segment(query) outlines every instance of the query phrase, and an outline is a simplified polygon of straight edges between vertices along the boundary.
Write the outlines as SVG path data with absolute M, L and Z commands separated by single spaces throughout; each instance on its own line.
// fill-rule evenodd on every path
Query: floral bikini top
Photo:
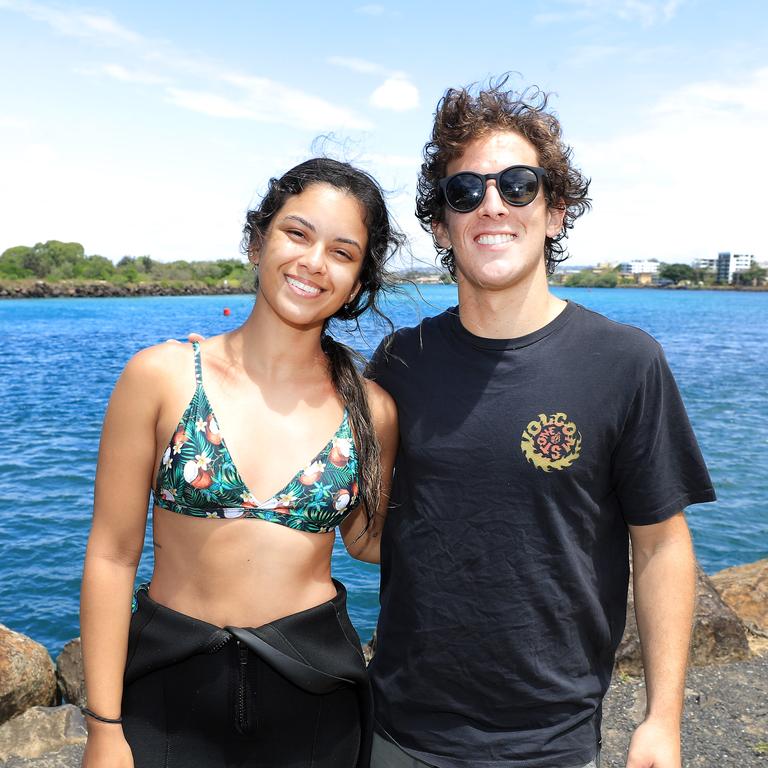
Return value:
M 307 532 L 324 533 L 338 525 L 360 501 L 359 490 L 358 459 L 346 409 L 340 426 L 327 444 L 309 464 L 298 472 L 287 485 L 265 501 L 258 501 L 244 483 L 231 457 L 204 389 L 199 345 L 196 341 L 193 345 L 196 383 L 196 390 L 174 433 L 161 461 L 154 488 L 154 502 L 157 506 L 177 513 L 196 517 L 227 518 L 246 517 L 269 521 Z

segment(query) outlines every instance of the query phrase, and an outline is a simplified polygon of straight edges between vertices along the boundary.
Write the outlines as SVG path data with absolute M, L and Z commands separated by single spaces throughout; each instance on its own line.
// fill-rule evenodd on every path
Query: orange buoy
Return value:
M 223 315 L 225 316 L 229 316 L 231 315 L 231 311 L 230 308 L 226 307 L 223 310 Z

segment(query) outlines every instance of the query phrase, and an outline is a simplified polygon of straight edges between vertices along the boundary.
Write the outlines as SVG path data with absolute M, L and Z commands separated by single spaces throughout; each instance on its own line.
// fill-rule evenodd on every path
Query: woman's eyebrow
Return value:
M 285 215 L 285 219 L 290 219 L 298 221 L 306 227 L 313 232 L 316 232 L 316 229 L 314 225 L 302 217 L 294 214 Z
M 342 237 L 337 237 L 334 241 L 354 246 L 362 253 L 363 250 L 360 244 L 356 240 Z
M 289 214 L 284 217 L 284 220 L 294 220 L 299 222 L 311 231 L 316 232 L 317 230 L 313 224 L 299 215 Z M 353 239 L 341 237 L 337 237 L 333 239 L 338 242 L 355 246 L 362 254 L 363 250 L 359 242 Z

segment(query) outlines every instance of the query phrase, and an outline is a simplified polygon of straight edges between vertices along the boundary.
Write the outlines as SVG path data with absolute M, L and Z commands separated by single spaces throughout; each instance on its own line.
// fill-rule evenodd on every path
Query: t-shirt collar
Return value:
M 461 324 L 458 305 L 445 311 L 448 318 L 450 331 L 462 342 L 478 348 L 490 350 L 514 350 L 529 346 L 547 337 L 565 324 L 576 310 L 577 305 L 570 301 L 566 300 L 566 306 L 557 317 L 539 329 L 523 336 L 511 339 L 486 338 L 473 334 Z

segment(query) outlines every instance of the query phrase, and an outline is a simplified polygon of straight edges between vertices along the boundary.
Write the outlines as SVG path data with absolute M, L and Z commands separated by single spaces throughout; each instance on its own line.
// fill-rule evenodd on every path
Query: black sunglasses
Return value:
M 474 210 L 482 203 L 486 192 L 487 182 L 492 179 L 496 181 L 497 190 L 502 198 L 511 206 L 526 206 L 536 198 L 542 181 L 548 181 L 545 168 L 522 165 L 514 165 L 496 173 L 482 174 L 470 171 L 460 172 L 439 180 L 439 185 L 448 206 L 457 212 L 464 213 Z

